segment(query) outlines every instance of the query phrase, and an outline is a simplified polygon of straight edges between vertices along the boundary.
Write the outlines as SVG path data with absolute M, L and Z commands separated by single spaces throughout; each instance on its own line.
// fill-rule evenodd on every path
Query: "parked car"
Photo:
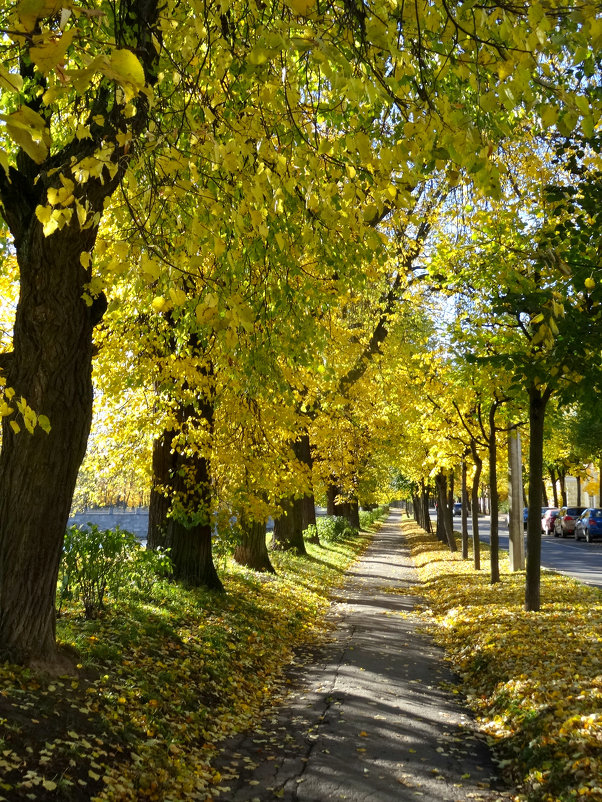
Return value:
M 455 502 L 453 505 L 453 514 L 454 516 L 459 515 L 461 515 L 462 511 L 462 506 L 461 502 Z
M 542 533 L 549 535 L 553 534 L 554 530 L 554 523 L 557 517 L 559 512 L 559 508 L 545 508 L 545 512 L 542 518 Z
M 524 507 L 526 508 L 523 508 L 523 522 L 525 530 L 527 529 L 528 519 L 528 507 Z
M 574 535 L 575 526 L 577 518 L 584 512 L 585 508 L 583 507 L 570 507 L 565 506 L 561 507 L 554 523 L 554 537 L 565 537 L 568 535 Z
M 590 544 L 594 538 L 602 538 L 602 508 L 587 508 L 579 517 L 575 523 L 574 536 L 577 541 L 583 537 Z

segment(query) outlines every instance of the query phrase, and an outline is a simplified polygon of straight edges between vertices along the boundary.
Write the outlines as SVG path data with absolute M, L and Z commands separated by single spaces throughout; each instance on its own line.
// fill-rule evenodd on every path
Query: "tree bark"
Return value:
M 576 480 L 576 485 L 577 495 L 576 504 L 577 506 L 581 506 L 581 477 L 577 475 Z
M 422 526 L 427 533 L 432 534 L 432 527 L 429 510 L 429 489 L 423 478 L 421 481 L 421 498 L 423 514 L 423 522 Z
M 480 544 L 478 523 L 479 501 L 479 487 L 482 470 L 482 460 L 479 456 L 475 441 L 471 438 L 471 451 L 472 457 L 475 467 L 475 473 L 472 484 L 471 493 L 472 519 L 472 530 L 473 552 L 474 566 L 475 570 L 481 570 L 480 553 Z
M 147 535 L 147 548 L 154 549 L 165 546 L 166 533 L 165 528 L 171 504 L 168 491 L 171 482 L 171 478 L 176 470 L 176 456 L 172 449 L 173 440 L 176 433 L 172 430 L 166 430 L 153 442 L 152 465 L 152 482 L 149 505 L 149 515 Z
M 566 471 L 562 468 L 558 468 L 558 478 L 560 486 L 560 490 L 561 506 L 567 506 L 567 502 L 566 481 Z
M 558 508 L 559 506 L 558 499 L 558 495 L 557 480 L 554 469 L 550 468 L 549 470 L 552 487 L 553 495 L 553 501 L 554 507 Z
M 51 431 L 15 434 L 4 416 L 2 423 L 2 446 L 0 454 L 0 657 L 15 662 L 53 666 L 59 658 L 55 642 L 55 594 L 61 552 L 78 470 L 84 455 L 91 422 L 92 402 L 91 365 L 93 352 L 92 331 L 106 310 L 106 299 L 102 293 L 86 304 L 92 272 L 84 265 L 93 252 L 105 200 L 114 193 L 131 157 L 115 140 L 118 134 L 125 134 L 127 123 L 110 87 L 80 98 L 80 114 L 87 110 L 96 127 L 90 139 L 74 139 L 61 150 L 57 149 L 38 165 L 21 150 L 16 156 L 16 167 L 0 171 L 0 209 L 13 238 L 20 272 L 20 291 L 13 337 L 13 351 L 3 371 L 9 385 L 36 412 L 50 418 Z M 47 189 L 61 187 L 61 177 L 71 181 L 71 165 L 93 155 L 102 142 L 116 144 L 111 157 L 114 172 L 81 184 L 74 179 L 73 194 L 87 209 L 89 227 L 81 228 L 75 210 L 69 222 L 46 238 L 35 209 L 48 203 Z M 156 81 L 157 52 L 153 42 L 157 10 L 156 0 L 140 3 L 123 1 L 108 39 L 128 41 L 143 66 L 148 84 Z M 28 79 L 22 101 L 27 108 L 49 114 L 38 102 L 43 86 L 34 74 L 29 59 L 21 59 L 22 77 Z M 148 118 L 148 96 L 142 92 L 132 101 L 136 111 L 129 123 L 134 139 L 145 129 Z
M 454 535 L 453 528 L 453 518 L 450 518 L 447 502 L 447 480 L 445 475 L 440 472 L 437 477 L 438 494 L 439 506 L 442 512 L 442 517 L 443 533 L 451 552 L 457 551 L 457 546 Z
M 499 523 L 498 519 L 499 497 L 497 483 L 497 446 L 495 417 L 498 405 L 494 402 L 489 409 L 489 440 L 488 444 L 489 464 L 490 508 L 490 580 L 493 585 L 500 581 L 499 562 Z
M 310 526 L 316 527 L 315 534 L 308 537 L 308 541 L 317 545 L 320 543 L 316 525 L 315 502 L 312 479 L 313 461 L 309 435 L 306 431 L 297 440 L 294 444 L 293 449 L 296 457 L 302 465 L 306 466 L 308 473 L 309 482 L 312 487 L 312 492 L 304 494 L 302 501 L 302 531 L 305 531 Z
M 153 468 L 158 471 L 154 477 L 149 514 L 148 542 L 150 547 L 169 548 L 174 569 L 173 578 L 191 587 L 205 586 L 210 589 L 222 590 L 223 586 L 217 574 L 212 558 L 212 538 L 210 456 L 194 449 L 190 454 L 182 443 L 174 446 L 177 437 L 186 436 L 199 427 L 208 427 L 211 433 L 213 422 L 213 401 L 209 398 L 198 398 L 198 408 L 191 405 L 181 406 L 177 411 L 178 431 L 165 431 L 155 442 L 153 450 Z
M 462 559 L 468 559 L 468 554 L 469 550 L 468 546 L 469 542 L 467 518 L 468 520 L 468 503 L 467 480 L 467 466 L 465 456 L 462 460 L 461 473 L 461 487 L 462 501 L 461 520 L 462 542 Z
M 276 573 L 274 568 L 270 560 L 266 544 L 266 531 L 265 522 L 249 521 L 243 518 L 239 521 L 241 529 L 242 537 L 241 544 L 237 546 L 234 552 L 234 560 L 240 564 L 259 572 L 270 573 Z
M 295 550 L 298 554 L 303 555 L 307 554 L 303 536 L 302 522 L 303 506 L 303 497 L 296 498 L 288 498 L 281 500 L 281 505 L 283 509 L 283 513 L 275 522 L 270 548 L 274 550 Z
M 74 224 L 46 239 L 35 217 L 17 248 L 21 287 L 14 331 L 14 351 L 6 376 L 7 382 L 35 411 L 49 417 L 52 428 L 48 434 L 37 427 L 32 435 L 24 429 L 17 435 L 10 426 L 8 417 L 2 418 L 2 449 L 0 455 L 0 657 L 19 663 L 34 661 L 53 663 L 57 656 L 55 641 L 55 595 L 62 545 L 78 471 L 85 452 L 92 416 L 92 385 L 91 380 L 92 332 L 100 310 L 86 306 L 82 298 L 89 276 L 80 263 L 80 254 L 93 248 L 96 232 L 80 231 Z
M 541 500 L 541 488 L 543 472 L 543 453 L 545 410 L 550 396 L 547 392 L 542 394 L 540 390 L 532 385 L 529 389 L 529 419 L 530 431 L 529 454 L 529 485 L 528 506 L 529 510 L 527 528 L 527 553 L 525 599 L 525 610 L 530 611 L 538 611 L 540 607 L 541 542 L 541 520 L 540 516 Z

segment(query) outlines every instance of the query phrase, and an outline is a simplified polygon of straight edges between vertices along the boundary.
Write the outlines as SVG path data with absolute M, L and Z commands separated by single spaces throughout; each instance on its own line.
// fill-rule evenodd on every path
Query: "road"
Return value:
M 565 539 L 542 535 L 541 563 L 543 567 L 571 576 L 582 582 L 602 588 L 602 540 L 589 544 L 584 541 L 576 541 L 572 538 Z M 499 519 L 499 532 L 500 548 L 508 551 L 508 527 L 505 517 Z M 490 516 L 481 516 L 479 520 L 479 526 L 480 540 L 489 543 Z M 461 527 L 460 519 L 457 515 L 454 519 L 454 529 L 460 531 Z M 472 522 L 469 517 L 468 528 L 470 534 L 472 531 Z

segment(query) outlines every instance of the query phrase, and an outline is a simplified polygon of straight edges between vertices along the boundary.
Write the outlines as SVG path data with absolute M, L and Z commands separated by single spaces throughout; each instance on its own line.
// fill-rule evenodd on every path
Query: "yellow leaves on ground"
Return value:
M 284 671 L 295 647 L 318 636 L 330 589 L 343 582 L 345 568 L 367 544 L 362 536 L 318 547 L 308 544 L 309 560 L 279 551 L 271 555 L 279 575 L 264 577 L 234 564 L 224 565 L 222 577 L 227 594 L 185 589 L 172 583 L 159 581 L 149 597 L 123 590 L 119 598 L 109 600 L 109 611 L 93 621 L 83 621 L 76 606 L 66 608 L 58 621 L 58 638 L 76 647 L 85 666 L 77 677 L 41 678 L 15 666 L 0 665 L 0 691 L 5 711 L 12 710 L 15 726 L 3 733 L 4 745 L 0 758 L 0 797 L 42 800 L 60 776 L 62 799 L 83 798 L 116 802 L 227 799 L 230 772 L 218 771 L 211 765 L 223 739 L 257 722 L 263 709 L 276 702 L 286 690 Z
M 542 577 L 542 610 L 537 613 L 523 611 L 525 573 L 509 574 L 507 557 L 501 555 L 502 582 L 491 586 L 489 580 L 486 547 L 482 544 L 482 572 L 473 572 L 471 564 L 433 540 L 413 523 L 404 522 L 404 533 L 409 540 L 422 582 L 421 595 L 426 598 L 434 637 L 445 647 L 483 730 L 490 736 L 502 758 L 501 764 L 513 782 L 523 786 L 529 800 L 549 801 L 579 797 L 602 799 L 602 592 L 565 577 L 545 572 Z

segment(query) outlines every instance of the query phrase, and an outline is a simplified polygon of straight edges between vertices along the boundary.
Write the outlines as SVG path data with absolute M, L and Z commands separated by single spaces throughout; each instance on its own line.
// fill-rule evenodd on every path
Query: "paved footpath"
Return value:
M 324 802 L 337 799 L 355 802 L 390 802 L 413 799 L 428 802 L 508 799 L 508 795 L 496 784 L 495 771 L 486 745 L 475 733 L 469 713 L 461 705 L 461 699 L 446 686 L 455 680 L 440 651 L 425 634 L 419 632 L 420 618 L 413 611 L 417 598 L 404 592 L 416 585 L 418 579 L 400 529 L 401 512 L 394 509 L 363 557 L 351 569 L 345 586 L 333 602 L 331 613 L 335 627 L 329 642 L 294 670 L 295 689 L 282 707 L 271 712 L 258 730 L 235 737 L 227 743 L 218 764 L 227 790 L 219 797 L 228 802 Z

